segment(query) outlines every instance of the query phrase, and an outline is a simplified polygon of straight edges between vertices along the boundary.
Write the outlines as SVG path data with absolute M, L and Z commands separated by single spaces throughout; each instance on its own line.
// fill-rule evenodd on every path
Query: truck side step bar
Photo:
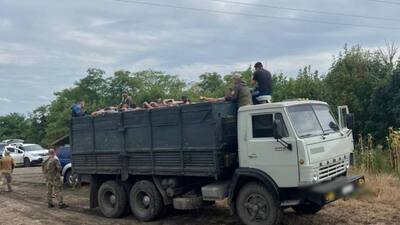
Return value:
M 301 201 L 299 200 L 288 200 L 281 202 L 281 207 L 293 206 L 298 205 L 299 205 Z

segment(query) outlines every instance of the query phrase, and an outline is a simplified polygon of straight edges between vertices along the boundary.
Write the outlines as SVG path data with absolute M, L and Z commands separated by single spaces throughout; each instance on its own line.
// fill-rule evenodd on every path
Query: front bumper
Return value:
M 44 161 L 43 160 L 42 158 L 37 158 L 39 159 L 35 159 L 31 161 L 31 164 L 40 164 Z
M 350 195 L 360 191 L 363 187 L 365 183 L 365 179 L 364 176 L 356 175 L 358 176 L 353 176 L 339 177 L 331 181 L 320 184 L 311 188 L 307 191 L 306 198 L 307 201 L 313 202 L 321 206 L 332 202 L 339 199 Z
M 40 164 L 48 158 L 48 156 L 32 156 L 31 158 L 30 156 L 31 164 L 35 165 Z

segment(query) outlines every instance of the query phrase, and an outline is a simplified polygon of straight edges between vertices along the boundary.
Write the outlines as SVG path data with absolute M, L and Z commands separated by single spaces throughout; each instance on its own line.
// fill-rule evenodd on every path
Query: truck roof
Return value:
M 313 100 L 284 100 L 286 101 L 261 104 L 244 106 L 239 108 L 239 112 L 241 112 L 253 110 L 271 108 L 278 108 L 287 107 L 295 105 L 308 104 L 323 104 L 327 105 L 327 103 L 325 102 Z

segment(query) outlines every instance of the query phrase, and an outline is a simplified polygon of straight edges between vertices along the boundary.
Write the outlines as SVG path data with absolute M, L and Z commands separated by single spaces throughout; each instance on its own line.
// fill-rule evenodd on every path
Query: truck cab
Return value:
M 353 150 L 353 141 L 351 129 L 352 123 L 352 114 L 346 114 L 347 127 L 338 123 L 331 112 L 328 104 L 320 101 L 306 101 L 289 101 L 241 107 L 238 112 L 238 143 L 239 167 L 235 172 L 231 185 L 230 198 L 231 210 L 237 213 L 246 224 L 258 224 L 253 222 L 257 221 L 265 223 L 268 217 L 262 217 L 268 213 L 262 211 L 259 206 L 268 202 L 268 197 L 262 197 L 262 192 L 255 194 L 245 193 L 247 198 L 241 197 L 243 190 L 250 189 L 257 193 L 257 185 L 261 185 L 282 208 L 289 207 L 300 213 L 313 214 L 319 211 L 324 205 L 356 191 L 364 184 L 364 176 L 347 176 L 347 172 L 350 166 L 350 160 Z M 279 212 L 269 214 L 275 216 L 279 221 Z M 271 222 L 265 224 L 276 224 Z
M 246 106 L 239 109 L 238 118 L 239 167 L 259 169 L 269 175 L 280 188 L 285 188 L 305 186 L 322 182 L 346 173 L 350 163 L 350 155 L 353 151 L 353 140 L 348 128 L 341 129 L 332 114 L 327 103 L 318 101 L 289 101 L 285 102 Z M 274 136 L 278 125 L 281 132 L 279 137 Z

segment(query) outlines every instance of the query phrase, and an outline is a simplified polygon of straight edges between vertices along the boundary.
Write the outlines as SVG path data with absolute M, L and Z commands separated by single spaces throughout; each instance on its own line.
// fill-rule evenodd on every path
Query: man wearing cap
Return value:
M 53 193 L 53 188 L 54 190 L 54 194 L 55 194 L 58 201 L 58 206 L 60 209 L 68 207 L 67 206 L 67 205 L 63 203 L 62 188 L 61 176 L 61 172 L 62 168 L 58 159 L 56 158 L 55 151 L 51 149 L 50 151 L 49 149 L 49 158 L 45 160 L 42 164 L 42 170 L 46 180 L 47 190 L 47 194 L 48 208 L 53 208 L 54 206 L 53 201 L 52 203 Z
M 220 98 L 213 98 L 202 96 L 200 96 L 200 99 L 208 102 L 212 102 L 231 101 L 237 103 L 238 108 L 247 105 L 251 105 L 252 103 L 251 94 L 249 89 L 247 88 L 245 83 L 241 80 L 241 76 L 238 72 L 233 75 L 233 79 L 234 87 L 225 93 L 225 96 Z
M 232 102 L 236 102 L 239 108 L 240 107 L 247 105 L 252 105 L 251 94 L 249 90 L 241 79 L 241 78 L 240 74 L 237 73 L 233 76 L 234 86 L 231 99 Z
M 122 99 L 120 104 L 120 108 L 123 108 L 121 107 L 126 106 L 128 108 L 136 108 L 136 106 L 133 102 L 132 98 L 129 96 L 127 91 L 123 91 L 122 95 Z
M 15 166 L 14 160 L 13 159 L 10 155 L 9 151 L 5 150 L 5 155 L 0 161 L 0 168 L 2 175 L 2 179 L 0 182 L 0 190 L 1 192 L 3 188 L 3 184 L 6 183 L 8 188 L 8 192 L 12 192 L 12 184 L 11 186 L 12 178 L 12 173 Z

